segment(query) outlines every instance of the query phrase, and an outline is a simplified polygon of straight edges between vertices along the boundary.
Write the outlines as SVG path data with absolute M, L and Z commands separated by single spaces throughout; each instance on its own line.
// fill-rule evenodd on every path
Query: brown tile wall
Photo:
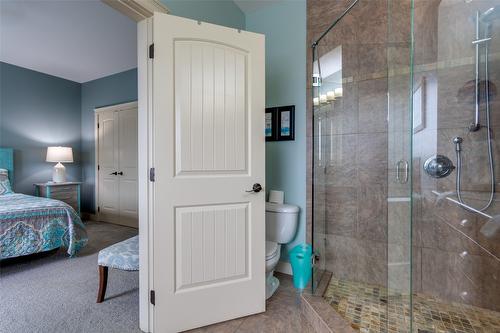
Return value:
M 344 97 L 331 105 L 322 106 L 316 115 L 323 123 L 321 140 L 315 138 L 316 149 L 321 142 L 323 156 L 315 155 L 314 185 L 312 189 L 312 153 L 308 163 L 308 242 L 314 232 L 315 247 L 322 253 L 321 264 L 335 276 L 407 290 L 410 276 L 409 258 L 410 218 L 409 185 L 395 182 L 395 163 L 401 159 L 413 160 L 413 193 L 412 197 L 413 229 L 413 291 L 435 295 L 449 301 L 462 302 L 500 311 L 500 235 L 488 238 L 479 231 L 488 220 L 470 213 L 445 200 L 438 202 L 432 191 L 455 191 L 455 172 L 449 177 L 437 180 L 428 177 L 422 170 L 423 161 L 435 153 L 446 155 L 456 164 L 451 138 L 463 136 L 463 188 L 471 203 L 478 205 L 482 202 L 472 199 L 487 196 L 488 184 L 486 130 L 470 134 L 466 128 L 473 117 L 472 94 L 462 87 L 473 77 L 473 49 L 471 45 L 474 23 L 468 18 L 476 11 L 491 7 L 494 0 L 469 3 L 434 0 L 415 0 L 414 32 L 415 42 L 415 86 L 424 79 L 427 100 L 425 128 L 413 136 L 413 158 L 408 118 L 410 9 L 408 0 L 378 0 L 360 2 L 322 41 L 319 48 L 320 55 L 342 44 L 344 89 Z M 346 7 L 350 1 L 308 0 L 308 46 L 320 35 Z M 496 167 L 496 179 L 500 179 L 500 120 L 500 99 L 494 96 L 491 106 Z M 500 88 L 500 41 L 491 42 L 490 80 Z M 312 152 L 312 90 L 308 88 L 308 149 Z M 312 55 L 308 52 L 308 87 L 311 83 Z M 500 214 L 500 202 L 496 202 L 488 212 Z M 314 230 L 312 226 L 312 191 L 315 195 L 314 210 Z M 500 37 L 500 24 L 494 30 Z

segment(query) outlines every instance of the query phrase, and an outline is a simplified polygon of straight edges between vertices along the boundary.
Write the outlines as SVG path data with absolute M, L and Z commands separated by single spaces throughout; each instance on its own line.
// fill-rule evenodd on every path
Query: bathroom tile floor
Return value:
M 408 333 L 410 329 L 409 297 L 396 294 L 388 296 L 388 289 L 378 286 L 332 278 L 324 296 L 328 303 L 343 317 L 351 322 L 351 326 L 363 333 L 381 332 Z M 423 333 L 500 333 L 500 313 L 468 305 L 456 303 L 447 303 L 436 298 L 416 293 L 413 297 L 414 332 Z
M 276 273 L 276 275 L 280 281 L 280 286 L 277 291 L 267 302 L 266 307 L 266 312 L 213 325 L 190 331 L 192 333 L 210 332 L 217 333 L 278 333 L 311 333 L 315 332 L 313 328 L 301 311 L 300 296 L 293 287 L 291 277 L 287 275 Z

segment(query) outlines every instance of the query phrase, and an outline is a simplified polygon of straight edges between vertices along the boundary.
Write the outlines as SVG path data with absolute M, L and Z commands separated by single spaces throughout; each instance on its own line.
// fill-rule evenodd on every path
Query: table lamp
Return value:
M 46 162 L 51 162 L 58 163 L 54 167 L 52 177 L 53 182 L 58 183 L 66 181 L 66 177 L 65 168 L 61 162 L 68 163 L 73 163 L 73 153 L 71 147 L 64 147 L 58 146 L 56 147 L 48 147 L 47 149 Z

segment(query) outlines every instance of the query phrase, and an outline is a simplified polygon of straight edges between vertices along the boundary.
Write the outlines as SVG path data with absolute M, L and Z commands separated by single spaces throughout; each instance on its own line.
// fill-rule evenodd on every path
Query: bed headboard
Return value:
M 11 148 L 0 148 L 0 168 L 8 170 L 8 174 L 11 184 L 13 184 L 14 176 L 14 158 L 13 149 Z

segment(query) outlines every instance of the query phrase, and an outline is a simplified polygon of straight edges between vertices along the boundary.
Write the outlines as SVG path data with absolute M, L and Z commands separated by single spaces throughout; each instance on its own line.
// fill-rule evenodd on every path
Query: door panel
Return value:
M 113 111 L 102 112 L 98 115 L 99 127 L 98 144 L 99 153 L 98 155 L 99 159 L 98 163 L 99 167 L 99 196 L 100 218 L 106 221 L 115 222 L 119 214 L 119 198 L 117 194 L 119 193 L 119 180 L 117 176 L 112 174 L 118 170 L 118 156 L 117 151 L 118 131 Z
M 138 188 L 137 179 L 138 149 L 137 144 L 138 140 L 137 133 L 137 108 L 115 112 L 119 125 L 119 141 L 118 145 L 119 165 L 120 172 L 123 172 L 123 175 L 119 175 L 119 206 L 120 216 L 119 223 L 125 225 L 133 227 L 138 227 Z
M 153 70 L 154 164 L 156 175 L 154 186 L 154 205 L 153 264 L 155 297 L 154 326 L 156 332 L 176 332 L 265 311 L 265 193 L 247 193 L 255 182 L 265 186 L 264 133 L 264 38 L 260 35 L 163 14 L 155 13 L 153 23 L 155 54 Z
M 191 288 L 207 285 L 212 283 L 247 278 L 248 274 L 247 266 L 248 262 L 248 204 L 234 204 L 220 206 L 184 207 L 176 209 L 176 223 L 175 228 L 177 233 L 176 254 L 176 291 L 185 291 Z
M 246 92 L 247 70 L 246 66 L 247 60 L 246 52 L 216 43 L 186 40 L 176 40 L 174 44 L 175 58 L 175 79 L 178 83 L 175 92 L 176 105 L 175 106 L 176 118 L 180 120 L 176 125 L 177 141 L 177 174 L 190 173 L 205 173 L 225 171 L 246 171 L 247 125 Z M 214 115 L 214 107 L 217 111 Z M 219 159 L 219 163 L 213 162 Z M 219 85 L 218 89 L 214 88 Z

